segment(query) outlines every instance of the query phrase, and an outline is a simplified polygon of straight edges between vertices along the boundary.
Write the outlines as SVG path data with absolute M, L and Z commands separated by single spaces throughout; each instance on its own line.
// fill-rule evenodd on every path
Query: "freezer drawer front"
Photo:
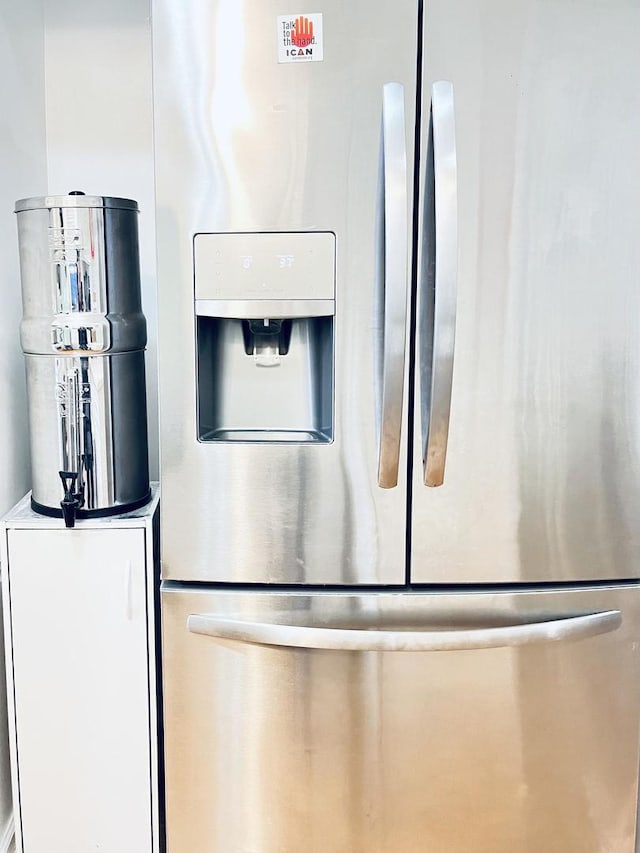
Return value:
M 535 593 L 387 595 L 234 593 L 164 589 L 163 620 L 168 853 L 437 853 L 634 853 L 638 758 L 640 601 L 638 587 Z M 344 651 L 345 643 L 353 648 L 422 648 L 418 651 Z M 261 633 L 272 645 L 254 643 Z

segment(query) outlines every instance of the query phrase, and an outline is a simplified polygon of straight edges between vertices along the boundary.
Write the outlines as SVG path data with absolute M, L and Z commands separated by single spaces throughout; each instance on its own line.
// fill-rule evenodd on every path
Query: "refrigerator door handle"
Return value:
M 383 88 L 381 165 L 378 195 L 378 234 L 377 257 L 378 287 L 383 290 L 384 309 L 381 375 L 382 381 L 378 468 L 378 485 L 382 488 L 396 487 L 398 480 L 403 402 L 408 278 L 408 197 L 404 99 L 404 88 L 401 83 L 386 83 Z
M 453 651 L 511 647 L 584 639 L 617 630 L 622 623 L 622 613 L 616 610 L 576 616 L 561 617 L 539 622 L 485 628 L 414 631 L 351 629 L 304 626 L 240 620 L 205 614 L 190 615 L 187 619 L 187 628 L 192 633 L 220 639 L 256 644 L 299 648 L 350 651 Z
M 420 287 L 423 301 L 427 298 L 428 278 L 432 276 L 433 328 L 430 380 L 424 375 L 428 358 L 427 352 L 420 360 L 423 373 L 423 439 L 424 485 L 433 487 L 443 485 L 449 428 L 453 370 L 456 317 L 457 275 L 457 168 L 453 85 L 446 80 L 433 83 L 432 92 L 430 133 L 430 146 L 432 158 L 427 171 L 429 178 L 432 169 L 434 207 L 431 212 L 433 218 L 430 224 L 426 212 L 423 218 L 421 281 Z

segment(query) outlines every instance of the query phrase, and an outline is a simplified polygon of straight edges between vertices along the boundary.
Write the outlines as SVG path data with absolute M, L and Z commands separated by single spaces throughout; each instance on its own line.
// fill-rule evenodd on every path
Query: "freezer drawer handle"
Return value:
M 404 384 L 406 319 L 408 282 L 408 197 L 404 99 L 404 87 L 399 83 L 386 83 L 383 88 L 381 165 L 378 198 L 378 232 L 377 255 L 378 287 L 384 291 L 384 309 L 381 375 L 382 380 L 378 467 L 378 485 L 383 489 L 397 486 L 399 464 Z
M 447 80 L 433 83 L 427 166 L 427 182 L 433 186 L 433 194 L 425 193 L 425 208 L 422 227 L 422 257 L 420 275 L 421 309 L 420 323 L 423 352 L 420 360 L 423 442 L 424 484 L 433 487 L 443 485 L 449 429 L 455 340 L 457 284 L 457 166 L 453 86 Z M 432 336 L 427 332 L 428 316 L 432 322 Z
M 347 629 L 290 625 L 237 620 L 204 614 L 190 615 L 187 619 L 187 627 L 190 632 L 216 638 L 256 644 L 313 649 L 360 651 L 452 651 L 510 647 L 583 639 L 614 631 L 622 624 L 622 612 L 615 610 L 584 615 L 555 618 L 547 621 L 496 627 L 453 630 L 412 631 Z

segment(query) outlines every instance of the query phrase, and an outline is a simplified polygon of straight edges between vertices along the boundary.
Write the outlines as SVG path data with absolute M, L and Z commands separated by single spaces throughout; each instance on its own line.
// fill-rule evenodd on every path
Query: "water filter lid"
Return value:
M 15 213 L 29 210 L 59 208 L 98 208 L 121 209 L 138 211 L 138 203 L 131 199 L 113 197 L 89 196 L 76 191 L 66 195 L 57 195 L 34 197 L 17 200 L 15 204 Z

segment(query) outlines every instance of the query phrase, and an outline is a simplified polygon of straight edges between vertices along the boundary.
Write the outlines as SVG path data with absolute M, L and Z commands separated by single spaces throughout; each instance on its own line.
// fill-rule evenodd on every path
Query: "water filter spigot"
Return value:
M 59 471 L 59 475 L 61 479 L 64 492 L 64 497 L 60 503 L 66 528 L 73 528 L 75 525 L 75 520 L 77 511 L 81 505 L 81 495 L 75 489 L 78 475 L 77 472 Z

